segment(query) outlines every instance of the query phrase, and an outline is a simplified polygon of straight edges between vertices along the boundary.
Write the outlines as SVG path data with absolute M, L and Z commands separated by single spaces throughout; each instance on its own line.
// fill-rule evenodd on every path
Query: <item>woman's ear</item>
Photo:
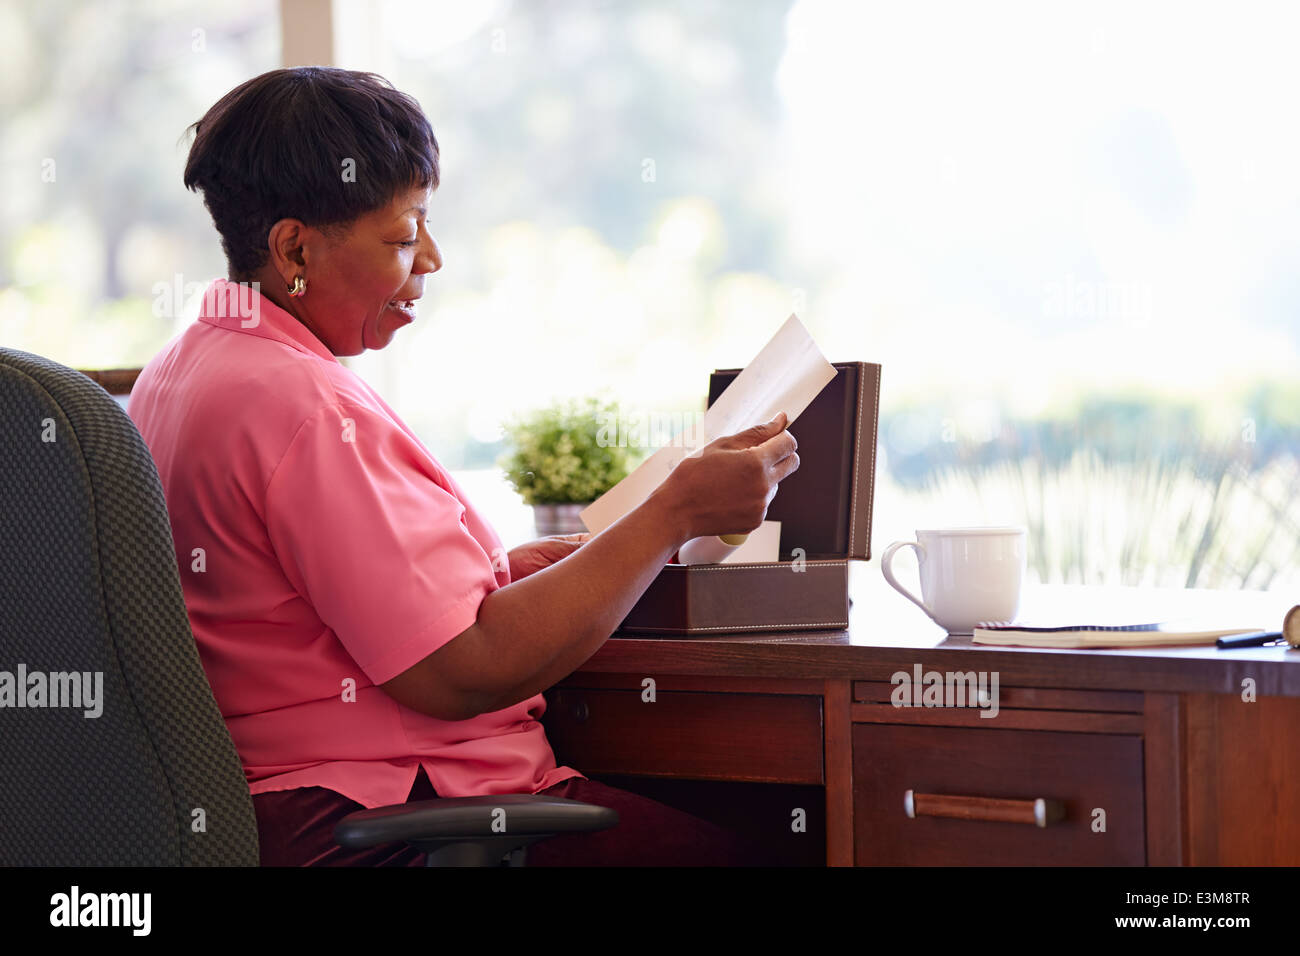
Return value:
M 298 219 L 281 219 L 272 226 L 268 235 L 269 264 L 280 275 L 286 286 L 292 285 L 295 278 L 303 273 L 307 263 L 305 253 L 307 227 Z

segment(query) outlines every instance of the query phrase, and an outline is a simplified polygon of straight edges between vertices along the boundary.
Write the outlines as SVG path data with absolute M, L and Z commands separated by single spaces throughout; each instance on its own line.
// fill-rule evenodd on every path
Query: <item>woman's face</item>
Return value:
M 388 345 L 395 331 L 415 320 L 415 303 L 424 293 L 424 276 L 442 267 L 441 252 L 427 228 L 426 218 L 432 190 L 417 187 L 398 193 L 386 207 L 361 216 L 343 231 L 305 229 L 301 236 L 302 273 L 307 283 L 304 296 L 286 297 L 289 309 L 336 355 L 356 355 L 367 349 L 381 349 Z

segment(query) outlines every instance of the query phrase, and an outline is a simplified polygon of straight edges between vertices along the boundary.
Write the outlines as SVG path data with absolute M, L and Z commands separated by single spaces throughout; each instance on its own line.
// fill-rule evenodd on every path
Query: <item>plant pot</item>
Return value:
M 588 507 L 589 503 L 539 504 L 533 505 L 535 532 L 538 537 L 557 534 L 581 533 L 587 530 L 580 517 L 581 511 Z

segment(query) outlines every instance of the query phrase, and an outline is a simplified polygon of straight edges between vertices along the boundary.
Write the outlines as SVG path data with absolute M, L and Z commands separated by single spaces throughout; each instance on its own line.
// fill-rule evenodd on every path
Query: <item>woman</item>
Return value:
M 230 278 L 212 284 L 197 320 L 147 365 L 134 388 L 129 411 L 153 453 L 165 491 L 190 619 L 204 667 L 244 765 L 253 796 L 264 864 L 423 864 L 423 855 L 405 846 L 351 852 L 332 844 L 333 823 L 355 809 L 419 799 L 517 792 L 545 793 L 615 807 L 622 822 L 605 833 L 557 837 L 530 850 L 530 864 L 738 862 L 745 852 L 727 832 L 660 804 L 589 780 L 572 768 L 557 765 L 541 724 L 544 690 L 580 666 L 604 642 L 676 549 L 693 536 L 751 530 L 759 525 L 779 481 L 798 466 L 794 440 L 780 420 L 712 443 L 703 455 L 684 461 L 646 503 L 600 534 L 543 539 L 506 552 L 495 532 L 405 424 L 372 389 L 336 359 L 387 346 L 397 330 L 415 320 L 415 304 L 443 260 L 425 221 L 430 197 L 439 182 L 438 145 L 417 103 L 374 75 L 324 68 L 296 68 L 265 73 L 228 93 L 197 123 L 183 181 L 203 194 L 228 258 Z

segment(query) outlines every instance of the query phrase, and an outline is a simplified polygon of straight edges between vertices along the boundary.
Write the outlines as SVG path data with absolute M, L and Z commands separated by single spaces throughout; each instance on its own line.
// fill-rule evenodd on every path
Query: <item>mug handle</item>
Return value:
M 933 614 L 927 606 L 911 592 L 901 585 L 893 573 L 891 562 L 894 554 L 901 548 L 913 548 L 916 552 L 919 563 L 925 556 L 925 548 L 917 542 L 909 541 L 901 541 L 890 544 L 883 553 L 881 560 L 881 570 L 886 580 L 892 587 L 919 607 L 933 620 Z

